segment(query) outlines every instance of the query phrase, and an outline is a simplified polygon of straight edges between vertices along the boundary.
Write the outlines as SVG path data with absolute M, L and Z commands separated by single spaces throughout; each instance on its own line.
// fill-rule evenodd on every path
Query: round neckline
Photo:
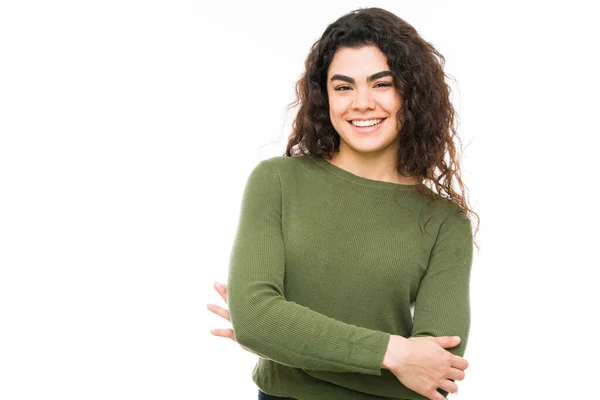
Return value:
M 382 181 L 361 177 L 331 163 L 324 158 L 314 156 L 316 157 L 311 157 L 316 163 L 331 173 L 343 179 L 364 186 L 378 188 L 400 190 L 412 190 L 419 184 L 405 184 Z

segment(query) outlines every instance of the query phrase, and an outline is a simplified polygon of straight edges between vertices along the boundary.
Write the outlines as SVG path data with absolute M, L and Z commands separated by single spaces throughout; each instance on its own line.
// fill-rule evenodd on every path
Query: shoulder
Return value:
M 262 160 L 261 163 L 269 164 L 273 168 L 282 169 L 297 168 L 298 166 L 313 162 L 309 156 L 275 156 Z
M 436 242 L 439 244 L 447 243 L 456 253 L 461 249 L 466 249 L 472 252 L 473 236 L 471 221 L 465 211 L 454 202 L 446 200 L 444 205 L 445 211 L 442 217 L 439 228 Z M 465 243 L 469 246 L 464 247 Z
M 427 229 L 433 236 L 437 236 L 443 231 L 453 230 L 454 231 L 458 230 L 463 233 L 471 230 L 471 220 L 463 209 L 455 202 L 447 198 L 438 197 L 431 201 L 425 201 L 421 211 L 421 215 L 427 223 L 426 226 L 433 229 Z
M 291 183 L 298 182 L 299 178 L 306 175 L 308 170 L 315 167 L 316 163 L 307 156 L 297 156 L 293 157 L 283 156 L 275 156 L 263 159 L 254 165 L 249 174 L 248 181 L 254 185 L 263 187 L 270 186 L 287 187 Z M 308 175 L 313 175 L 309 171 Z
M 300 171 L 304 171 L 312 167 L 316 166 L 316 163 L 312 160 L 310 156 L 272 156 L 274 157 L 266 158 L 259 162 L 256 168 L 266 169 L 270 170 L 281 178 L 292 177 L 296 175 Z

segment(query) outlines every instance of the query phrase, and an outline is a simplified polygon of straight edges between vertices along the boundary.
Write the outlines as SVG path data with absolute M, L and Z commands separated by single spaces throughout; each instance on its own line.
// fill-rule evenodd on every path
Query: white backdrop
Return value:
M 132 1 L 3 1 L 0 6 L 0 399 L 256 399 L 257 389 L 250 377 L 256 358 L 229 340 L 212 336 L 208 330 L 231 325 L 206 309 L 207 302 L 225 306 L 211 285 L 215 281 L 225 282 L 244 184 L 250 171 L 260 160 L 283 153 L 293 114 L 285 112 L 309 49 L 330 22 L 358 7 L 379 6 L 390 10 L 411 24 L 446 57 L 446 72 L 455 78 L 453 100 L 460 115 L 459 132 L 464 144 L 463 171 L 473 207 L 482 217 L 472 275 L 472 329 L 465 357 L 471 364 L 454 400 L 600 398 L 592 384 L 598 376 L 598 256 L 597 170 L 599 85 L 597 39 L 600 33 L 594 14 L 583 2 L 515 1 L 489 2 L 445 1 L 306 1 L 280 5 L 270 2 Z

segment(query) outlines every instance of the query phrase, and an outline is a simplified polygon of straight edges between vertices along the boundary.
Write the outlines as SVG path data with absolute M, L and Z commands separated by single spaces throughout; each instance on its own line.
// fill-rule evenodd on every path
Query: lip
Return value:
M 386 119 L 386 117 L 372 117 L 368 118 L 354 118 L 346 120 L 349 122 L 352 121 L 366 121 L 376 119 Z

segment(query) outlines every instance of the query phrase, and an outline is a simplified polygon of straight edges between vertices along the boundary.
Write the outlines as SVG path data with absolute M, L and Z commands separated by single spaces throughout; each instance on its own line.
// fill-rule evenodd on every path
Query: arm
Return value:
M 441 224 L 437 238 L 431 253 L 427 270 L 420 284 L 415 302 L 412 337 L 431 336 L 460 336 L 460 345 L 445 349 L 455 355 L 460 357 L 464 356 L 470 328 L 470 302 L 469 297 L 471 268 L 473 257 L 473 240 L 470 221 L 465 214 L 457 212 L 451 212 Z M 449 393 L 440 389 L 445 397 Z
M 382 361 L 389 342 L 390 334 L 353 325 L 331 318 L 292 301 L 287 301 L 284 295 L 285 251 L 282 233 L 282 190 L 278 174 L 268 165 L 268 160 L 263 160 L 255 167 L 248 178 L 243 195 L 240 217 L 231 255 L 228 280 L 228 302 L 232 325 L 238 343 L 264 357 L 289 366 L 317 371 L 352 372 L 381 376 Z
M 413 324 L 412 337 L 427 336 L 459 336 L 461 340 L 460 345 L 448 350 L 454 354 L 462 357 L 465 351 L 470 327 L 470 304 L 469 295 L 470 277 L 473 255 L 473 240 L 470 221 L 464 213 L 452 212 L 442 223 L 435 243 L 431 253 L 427 270 L 420 284 L 415 302 Z

